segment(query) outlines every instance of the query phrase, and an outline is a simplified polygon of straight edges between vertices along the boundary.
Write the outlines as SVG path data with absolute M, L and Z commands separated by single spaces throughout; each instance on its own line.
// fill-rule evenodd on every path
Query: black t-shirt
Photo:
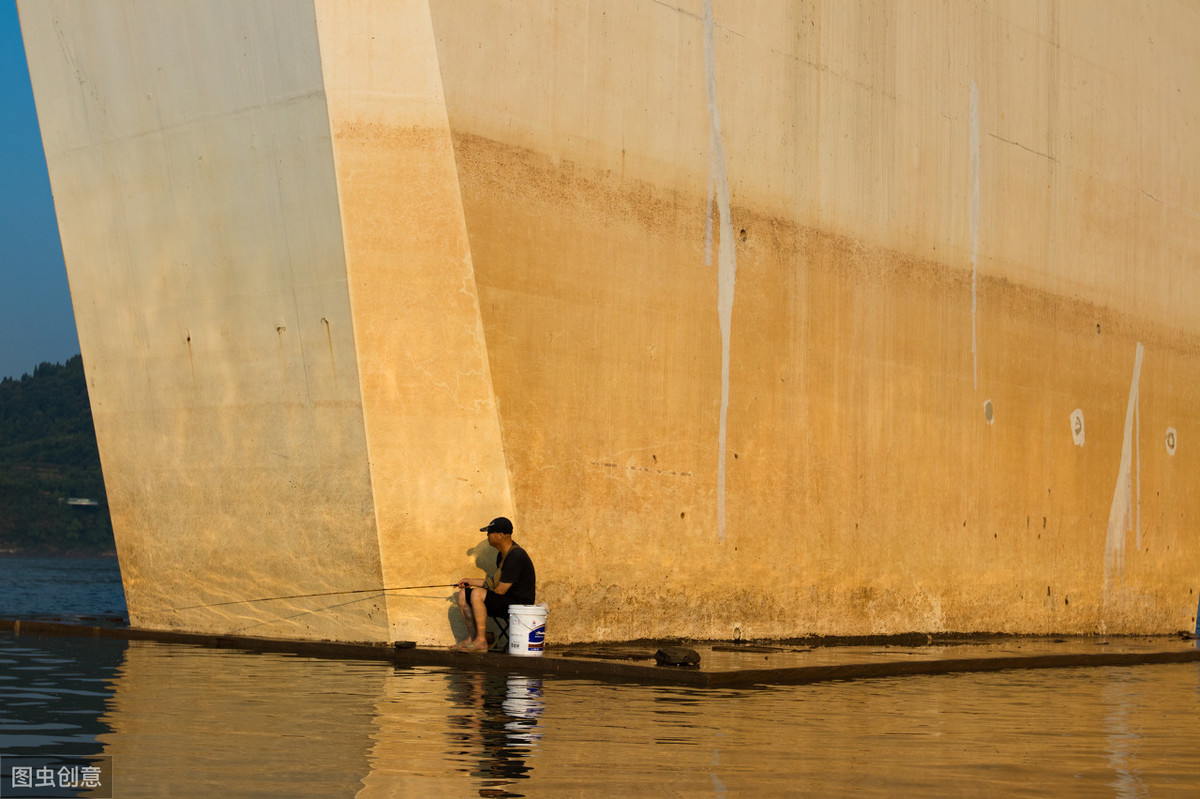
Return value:
M 506 556 L 497 555 L 497 567 L 503 564 L 496 583 L 512 583 L 511 587 L 505 595 L 512 604 L 534 604 L 536 597 L 536 577 L 533 563 L 526 551 L 515 543 Z

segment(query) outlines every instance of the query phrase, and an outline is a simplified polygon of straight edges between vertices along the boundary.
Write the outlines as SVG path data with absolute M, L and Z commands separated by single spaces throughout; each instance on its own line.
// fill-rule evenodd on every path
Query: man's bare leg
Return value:
M 471 638 L 463 644 L 464 648 L 469 648 L 474 650 L 485 651 L 489 648 L 486 638 L 487 611 L 485 603 L 486 589 L 478 588 L 472 592 L 470 600 L 471 610 L 475 628 Z
M 486 590 L 482 588 L 474 588 L 471 592 L 470 600 L 467 599 L 467 588 L 461 588 L 456 598 L 468 630 L 468 637 L 452 646 L 452 650 L 486 652 L 490 647 L 486 639 L 486 632 L 487 612 L 485 602 Z
M 476 623 L 472 605 L 467 599 L 468 588 L 460 588 L 457 595 L 457 604 L 463 616 L 467 629 L 467 637 L 456 644 L 459 646 L 467 646 L 473 644 L 476 627 Z

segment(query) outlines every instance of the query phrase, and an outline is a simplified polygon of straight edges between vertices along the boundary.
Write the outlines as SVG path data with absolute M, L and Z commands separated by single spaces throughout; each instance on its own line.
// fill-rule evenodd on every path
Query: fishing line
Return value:
M 315 609 L 299 611 L 290 615 L 272 619 L 263 619 L 239 628 L 232 629 L 230 634 L 236 634 L 257 627 L 291 621 L 301 616 L 322 613 L 339 608 L 376 598 L 383 595 L 378 593 Z
M 323 592 L 227 601 L 189 606 L 175 607 L 151 612 L 167 612 L 209 608 L 240 604 L 244 604 L 271 601 L 368 593 L 383 594 L 389 591 L 395 591 L 453 587 L 457 587 L 457 584 L 440 584 L 384 588 L 376 588 L 352 590 Z

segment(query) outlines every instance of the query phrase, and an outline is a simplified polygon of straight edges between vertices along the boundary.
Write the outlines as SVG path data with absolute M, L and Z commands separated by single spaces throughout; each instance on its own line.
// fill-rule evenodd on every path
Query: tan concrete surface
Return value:
M 20 5 L 132 617 L 137 624 L 215 631 L 245 622 L 211 608 L 149 616 L 148 610 L 259 596 L 452 582 L 483 559 L 474 530 L 494 514 L 510 514 L 536 563 L 552 641 L 957 631 L 1162 633 L 1195 627 L 1199 556 L 1195 393 L 1200 386 L 1200 98 L 1200 11 L 1185 3 L 736 2 L 724 0 L 521 3 L 437 0 L 317 3 L 187 3 L 162 12 L 122 3 Z M 448 590 L 408 599 L 237 605 L 262 635 L 449 641 Z
M 209 603 L 380 586 L 382 578 L 337 193 L 315 20 L 311 4 L 239 3 L 130 4 L 23 3 L 19 8 L 47 155 L 131 622 L 150 626 L 288 636 L 371 638 L 387 636 L 386 615 L 378 597 L 324 613 L 330 598 L 196 608 Z
M 353 4 L 332 0 L 316 4 L 345 248 L 375 508 L 385 586 L 421 585 L 479 574 L 463 553 L 487 538 L 477 530 L 495 516 L 513 513 L 470 250 L 467 240 L 427 3 Z M 389 595 L 390 638 L 434 641 L 447 635 L 448 588 L 441 593 L 401 591 Z

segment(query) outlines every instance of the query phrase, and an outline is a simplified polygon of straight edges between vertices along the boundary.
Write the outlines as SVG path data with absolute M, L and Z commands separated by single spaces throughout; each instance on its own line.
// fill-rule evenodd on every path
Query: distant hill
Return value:
M 10 377 L 0 381 L 0 551 L 69 554 L 110 552 L 115 549 L 81 357 L 76 355 L 63 364 L 44 363 L 18 380 Z

